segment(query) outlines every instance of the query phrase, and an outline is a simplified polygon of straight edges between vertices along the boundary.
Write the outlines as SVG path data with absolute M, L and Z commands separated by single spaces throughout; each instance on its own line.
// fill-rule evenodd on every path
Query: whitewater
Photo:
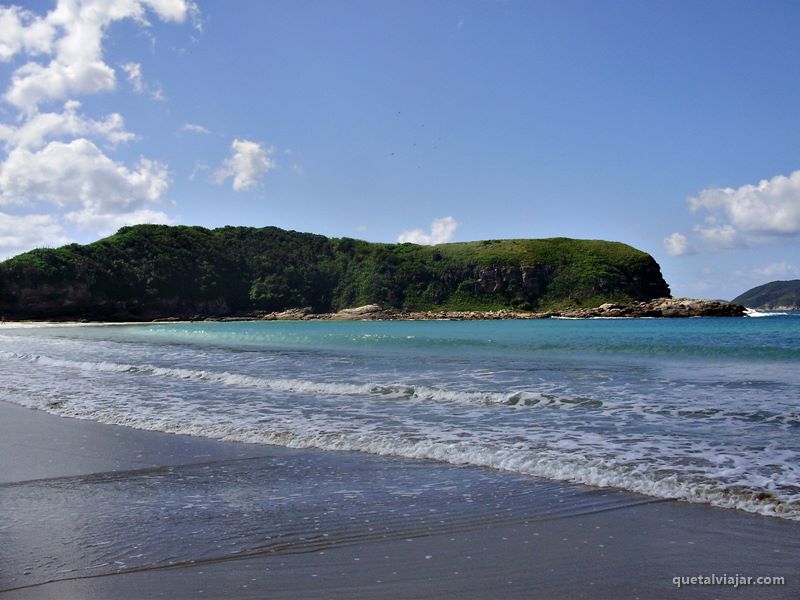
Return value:
M 64 416 L 145 429 L 287 447 L 360 452 L 483 467 L 537 477 L 626 490 L 661 498 L 676 498 L 800 521 L 800 313 L 787 312 L 759 318 L 734 318 L 445 322 L 217 322 L 0 328 L 0 399 Z

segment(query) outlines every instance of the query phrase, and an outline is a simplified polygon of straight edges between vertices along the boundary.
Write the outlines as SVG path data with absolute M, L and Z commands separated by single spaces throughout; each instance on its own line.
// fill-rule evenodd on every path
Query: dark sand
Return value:
M 800 598 L 800 523 L 734 511 L 546 481 L 477 469 L 362 455 L 256 446 L 136 430 L 62 418 L 0 402 L 0 597 L 5 598 L 611 598 Z M 671 581 L 676 576 L 737 574 L 786 577 L 783 586 L 693 586 L 677 589 Z

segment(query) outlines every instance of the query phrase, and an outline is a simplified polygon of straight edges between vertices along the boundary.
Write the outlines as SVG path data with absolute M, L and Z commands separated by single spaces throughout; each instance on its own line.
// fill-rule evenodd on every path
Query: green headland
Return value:
M 790 280 L 788 281 L 775 281 L 755 287 L 738 296 L 732 302 L 741 304 L 750 308 L 761 309 L 800 309 L 800 280 Z
M 215 229 L 185 226 L 143 225 L 121 228 L 116 234 L 87 245 L 72 244 L 58 248 L 32 250 L 0 263 L 0 312 L 5 318 L 121 320 L 139 320 L 168 317 L 236 316 L 305 307 L 321 313 L 373 303 L 401 310 L 546 310 L 638 301 L 669 296 L 669 288 L 651 255 L 619 242 L 562 238 L 489 240 L 429 246 L 373 243 L 349 238 L 334 238 L 276 228 L 226 227 Z

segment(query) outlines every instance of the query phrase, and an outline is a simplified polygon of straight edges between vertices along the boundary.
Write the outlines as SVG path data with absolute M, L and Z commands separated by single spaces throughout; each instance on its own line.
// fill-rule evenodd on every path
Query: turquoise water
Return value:
M 563 481 L 623 489 L 660 497 L 679 498 L 800 520 L 800 312 L 762 318 L 428 322 L 261 322 L 152 324 L 112 326 L 3 327 L 0 331 L 0 394 L 3 399 L 63 415 L 148 429 L 284 446 L 357 451 L 480 466 Z

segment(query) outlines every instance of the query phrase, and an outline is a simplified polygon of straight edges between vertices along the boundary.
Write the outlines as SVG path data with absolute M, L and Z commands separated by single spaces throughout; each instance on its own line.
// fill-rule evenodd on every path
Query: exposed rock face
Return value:
M 494 294 L 503 293 L 510 289 L 516 289 L 521 291 L 520 297 L 538 297 L 545 294 L 555 271 L 555 267 L 551 265 L 534 265 L 530 266 L 497 266 L 478 268 L 476 290 L 485 294 Z
M 627 304 L 607 303 L 595 308 L 580 308 L 546 312 L 515 311 L 510 309 L 495 311 L 402 311 L 373 304 L 340 311 L 336 313 L 315 314 L 308 309 L 299 309 L 267 314 L 260 317 L 266 320 L 485 320 L 567 318 L 587 319 L 596 318 L 664 318 L 695 317 L 740 317 L 745 315 L 746 308 L 740 305 L 721 301 L 681 298 L 659 298 L 652 301 Z
M 345 320 L 354 320 L 368 318 L 378 318 L 385 312 L 378 304 L 371 304 L 359 307 L 344 309 L 332 315 L 332 319 Z
M 512 292 L 518 302 L 524 303 L 554 292 L 553 286 L 558 268 L 555 264 L 538 264 L 534 265 L 479 267 L 476 272 L 475 291 L 482 294 L 499 295 L 507 295 Z M 646 300 L 655 297 L 668 297 L 671 291 L 663 279 L 658 264 L 652 259 L 633 269 L 616 273 L 614 277 L 598 278 L 593 284 L 592 292 L 599 296 L 623 293 L 637 300 Z M 560 295 L 564 292 L 558 289 L 554 295 Z
M 385 309 L 376 304 L 371 304 L 353 308 L 344 309 L 335 313 L 314 313 L 310 307 L 308 307 L 264 314 L 258 316 L 264 320 L 370 320 L 389 319 L 396 318 L 399 312 L 392 309 Z
M 305 307 L 303 308 L 291 309 L 280 312 L 274 312 L 261 315 L 262 320 L 301 320 L 314 311 L 309 307 Z
M 529 266 L 521 268 L 521 286 L 526 295 L 537 297 L 542 295 L 546 292 L 554 271 L 553 267 L 549 265 L 538 265 L 536 266 Z
M 714 300 L 706 300 L 682 298 L 658 298 L 654 300 L 627 305 L 608 303 L 595 308 L 567 310 L 555 313 L 549 313 L 549 316 L 559 316 L 579 318 L 664 317 L 668 318 L 675 317 L 744 316 L 746 311 L 745 307 L 737 304 Z

